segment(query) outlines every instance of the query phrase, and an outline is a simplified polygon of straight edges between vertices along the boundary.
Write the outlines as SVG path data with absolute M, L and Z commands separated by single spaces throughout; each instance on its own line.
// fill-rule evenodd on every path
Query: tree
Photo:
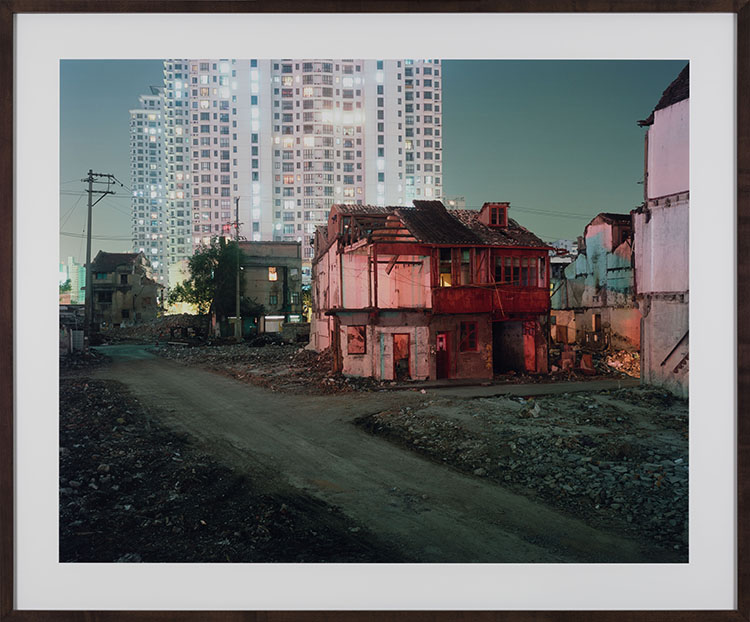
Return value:
M 59 288 L 59 293 L 61 294 L 69 292 L 71 292 L 72 288 L 72 286 L 71 279 L 67 279 L 64 283 L 60 283 Z
M 302 311 L 303 315 L 308 323 L 311 319 L 312 311 L 312 296 L 311 285 L 302 285 L 301 289 L 302 295 Z
M 195 305 L 201 314 L 215 313 L 218 319 L 235 315 L 236 273 L 238 262 L 238 255 L 241 251 L 237 243 L 232 241 L 227 242 L 224 238 L 213 239 L 210 245 L 205 245 L 198 249 L 188 262 L 190 277 L 183 282 L 171 288 L 168 299 L 170 304 L 185 302 Z M 241 278 L 241 296 L 244 283 Z

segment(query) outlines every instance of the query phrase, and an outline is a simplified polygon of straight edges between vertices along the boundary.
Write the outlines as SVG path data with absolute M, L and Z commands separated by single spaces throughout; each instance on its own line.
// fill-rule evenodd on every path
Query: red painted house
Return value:
M 346 374 L 384 379 L 490 378 L 496 373 L 508 371 L 547 372 L 547 329 L 550 309 L 548 247 L 536 236 L 509 217 L 509 203 L 485 203 L 481 210 L 447 210 L 440 201 L 414 201 L 414 207 L 384 207 L 353 205 L 333 205 L 327 226 L 316 230 L 313 269 L 313 313 L 310 342 L 319 351 L 332 347 L 335 368 Z

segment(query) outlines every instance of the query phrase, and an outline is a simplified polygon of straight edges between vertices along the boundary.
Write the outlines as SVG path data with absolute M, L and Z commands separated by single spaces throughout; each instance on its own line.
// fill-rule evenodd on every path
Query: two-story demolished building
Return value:
M 93 297 L 93 324 L 98 325 L 110 326 L 154 320 L 161 308 L 161 298 L 164 287 L 155 281 L 152 274 L 150 262 L 143 252 L 133 253 L 111 253 L 100 250 L 91 264 Z
M 481 210 L 447 210 L 440 201 L 414 201 L 414 207 L 390 207 L 358 205 L 333 205 L 327 226 L 316 229 L 313 271 L 311 346 L 318 351 L 331 347 L 335 370 L 354 376 L 370 376 L 383 380 L 461 378 L 492 378 L 495 373 L 513 371 L 546 373 L 547 369 L 547 339 L 549 315 L 549 245 L 508 217 L 509 203 L 485 203 Z
M 555 285 L 551 298 L 553 324 L 551 332 L 553 340 L 560 343 L 577 343 L 594 348 L 612 347 L 636 350 L 640 347 L 640 313 L 635 304 L 634 273 L 632 262 L 632 223 L 630 214 L 600 213 L 586 226 L 583 236 L 579 240 L 579 251 L 574 261 L 565 268 L 562 276 Z

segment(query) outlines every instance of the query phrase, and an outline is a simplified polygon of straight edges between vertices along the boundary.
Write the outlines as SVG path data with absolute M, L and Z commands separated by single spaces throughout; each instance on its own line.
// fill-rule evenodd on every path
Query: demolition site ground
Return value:
M 578 383 L 526 383 L 524 378 L 507 378 L 507 387 L 493 385 L 496 395 L 465 387 L 463 392 L 415 385 L 410 391 L 368 379 L 350 379 L 331 373 L 328 358 L 293 346 L 249 347 L 245 344 L 194 348 L 150 343 L 102 346 L 92 358 L 61 357 L 60 436 L 60 561 L 317 562 L 687 562 L 688 444 L 688 404 L 662 391 L 598 379 L 584 392 Z

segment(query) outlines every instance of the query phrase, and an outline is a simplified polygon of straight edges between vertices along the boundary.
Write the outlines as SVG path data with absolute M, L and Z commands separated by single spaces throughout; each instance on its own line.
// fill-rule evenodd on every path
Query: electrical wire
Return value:
M 62 222 L 60 224 L 60 229 L 62 229 L 67 222 L 70 217 L 80 203 L 83 197 L 79 197 L 67 213 L 63 218 Z
M 131 239 L 130 236 L 122 236 L 118 237 L 110 236 L 103 236 L 91 235 L 92 239 L 98 240 L 117 241 L 128 241 Z M 70 232 L 60 232 L 60 235 L 63 236 L 86 239 L 85 227 L 81 234 Z

